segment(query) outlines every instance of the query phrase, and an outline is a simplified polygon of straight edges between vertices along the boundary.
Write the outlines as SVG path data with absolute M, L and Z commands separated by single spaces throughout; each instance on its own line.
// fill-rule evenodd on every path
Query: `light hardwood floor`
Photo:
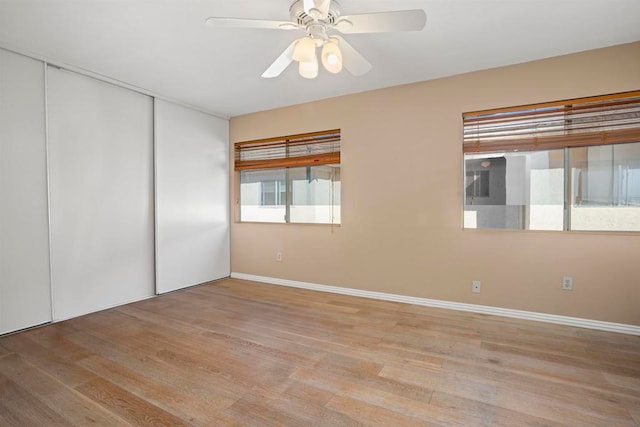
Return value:
M 605 426 L 638 425 L 640 421 L 640 337 L 337 295 L 227 279 L 174 293 L 0 338 L 0 425 L 23 426 L 82 425 L 362 425 L 391 426 L 428 425 L 503 426 L 536 425 Z

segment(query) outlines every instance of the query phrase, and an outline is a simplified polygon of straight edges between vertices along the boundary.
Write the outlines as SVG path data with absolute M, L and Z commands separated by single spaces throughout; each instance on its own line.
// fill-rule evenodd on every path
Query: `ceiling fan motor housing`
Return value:
M 305 29 L 308 35 L 315 39 L 327 40 L 326 31 L 336 23 L 341 13 L 340 5 L 335 1 L 330 2 L 329 10 L 326 18 L 316 19 L 305 12 L 304 7 L 303 0 L 298 0 L 290 6 L 290 15 L 292 22 L 296 23 L 301 27 Z

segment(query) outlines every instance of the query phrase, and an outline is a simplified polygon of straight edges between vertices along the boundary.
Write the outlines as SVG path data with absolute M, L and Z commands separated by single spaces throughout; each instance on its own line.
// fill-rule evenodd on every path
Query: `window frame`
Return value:
M 331 222 L 308 222 L 291 220 L 291 210 L 293 206 L 293 179 L 289 171 L 296 168 L 325 166 L 341 168 L 341 129 L 335 129 L 331 130 L 238 142 L 234 143 L 234 172 L 236 187 L 236 207 L 235 221 L 241 223 L 291 224 L 306 225 L 340 225 L 341 221 L 339 213 L 337 222 L 334 210 L 336 206 L 334 200 L 335 183 L 340 181 L 334 179 L 335 171 L 331 179 Z M 284 221 L 276 221 L 242 220 L 242 185 L 241 172 L 246 171 L 274 170 L 283 168 L 285 177 L 284 182 L 285 187 L 283 205 L 285 209 Z M 243 158 L 242 153 L 247 151 L 249 155 Z M 341 209 L 339 204 L 336 209 Z M 338 172 L 339 178 L 342 173 Z
M 527 228 L 513 228 L 465 227 L 465 213 L 467 209 L 467 163 L 469 155 L 522 152 L 549 152 L 555 149 L 562 149 L 564 162 L 562 166 L 564 183 L 563 231 L 595 233 L 628 233 L 637 234 L 639 230 L 604 229 L 600 230 L 574 229 L 572 225 L 572 217 L 573 201 L 575 197 L 572 179 L 574 164 L 571 156 L 576 154 L 574 149 L 596 147 L 613 147 L 620 145 L 640 143 L 640 90 L 621 93 L 528 105 L 463 113 L 463 150 L 462 163 L 463 175 L 462 208 L 463 214 L 462 229 L 534 231 Z M 544 117 L 550 118 L 550 126 L 544 126 Z M 470 123 L 476 126 L 475 132 Z M 538 129 L 531 125 L 538 124 Z

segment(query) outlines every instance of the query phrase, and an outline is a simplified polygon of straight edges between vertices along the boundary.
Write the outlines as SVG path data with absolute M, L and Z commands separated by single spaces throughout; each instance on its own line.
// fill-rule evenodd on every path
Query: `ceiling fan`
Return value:
M 341 7 L 336 0 L 297 0 L 289 7 L 291 21 L 279 21 L 221 17 L 209 17 L 205 23 L 215 28 L 248 28 L 286 30 L 303 30 L 305 35 L 293 41 L 261 76 L 265 78 L 277 77 L 294 61 L 298 62 L 299 72 L 302 77 L 311 79 L 317 77 L 319 68 L 316 50 L 321 49 L 321 61 L 325 69 L 332 73 L 339 73 L 343 67 L 353 75 L 358 76 L 367 73 L 373 66 L 343 38 L 335 33 L 348 34 L 356 34 L 422 30 L 426 23 L 426 13 L 420 9 L 349 15 L 341 15 Z

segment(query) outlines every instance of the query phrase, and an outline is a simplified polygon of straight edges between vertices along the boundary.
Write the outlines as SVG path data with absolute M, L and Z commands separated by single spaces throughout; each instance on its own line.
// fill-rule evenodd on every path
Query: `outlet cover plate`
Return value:
M 472 292 L 476 293 L 480 293 L 481 287 L 481 281 L 477 280 L 473 280 L 472 283 Z

